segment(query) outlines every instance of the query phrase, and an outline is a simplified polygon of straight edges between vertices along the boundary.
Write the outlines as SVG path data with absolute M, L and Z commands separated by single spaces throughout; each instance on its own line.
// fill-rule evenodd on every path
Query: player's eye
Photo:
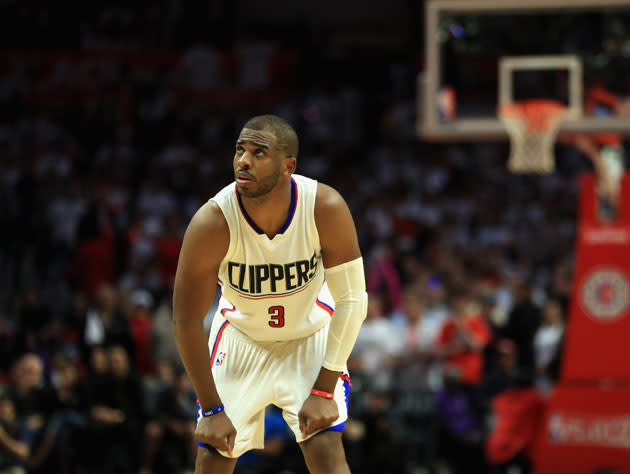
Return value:
M 265 154 L 264 150 L 259 148 L 260 149 L 256 149 L 255 152 L 256 156 L 264 156 Z
M 244 149 L 241 145 L 237 145 L 236 147 L 236 151 L 239 152 L 243 152 L 244 150 Z

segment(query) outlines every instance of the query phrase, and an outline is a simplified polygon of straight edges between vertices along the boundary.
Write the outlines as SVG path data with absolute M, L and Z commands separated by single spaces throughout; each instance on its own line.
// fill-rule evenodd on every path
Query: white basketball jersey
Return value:
M 230 234 L 229 248 L 220 265 L 218 276 L 222 294 L 216 316 L 220 315 L 253 340 L 260 341 L 285 341 L 309 336 L 328 323 L 333 313 L 333 301 L 324 283 L 324 274 L 319 237 L 314 218 L 314 208 L 318 181 L 294 174 L 291 180 L 291 202 L 288 217 L 278 234 L 272 240 L 261 230 L 247 213 L 243 205 L 235 183 L 228 185 L 211 199 L 218 204 L 226 219 Z

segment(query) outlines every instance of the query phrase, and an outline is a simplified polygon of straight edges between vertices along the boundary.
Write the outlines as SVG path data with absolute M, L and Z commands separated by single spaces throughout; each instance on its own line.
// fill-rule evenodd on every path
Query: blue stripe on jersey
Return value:
M 249 215 L 245 209 L 242 203 L 241 196 L 237 189 L 236 192 L 238 204 L 242 214 L 248 223 L 254 230 L 257 234 L 264 234 L 264 232 L 257 225 Z
M 297 189 L 296 184 L 293 178 L 291 180 L 291 201 L 289 214 L 285 223 L 281 229 L 280 228 L 279 234 L 283 234 L 287 229 L 291 223 L 293 218 L 295 214 L 297 201 Z
M 289 214 L 284 224 L 278 233 L 283 234 L 288 228 L 292 221 L 296 211 L 298 194 L 297 191 L 297 186 L 295 180 L 291 177 L 291 200 Z M 254 230 L 258 234 L 264 234 L 264 232 L 255 222 L 247 212 L 242 202 L 241 196 L 236 187 L 235 188 L 239 207 L 244 217 L 248 223 Z

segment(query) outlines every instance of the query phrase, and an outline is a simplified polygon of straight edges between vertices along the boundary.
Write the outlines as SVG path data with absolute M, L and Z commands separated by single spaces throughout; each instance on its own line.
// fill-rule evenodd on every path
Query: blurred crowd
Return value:
M 504 472 L 515 467 L 526 473 L 531 426 L 557 376 L 571 285 L 579 173 L 590 170 L 590 163 L 573 148 L 559 147 L 557 172 L 543 177 L 513 176 L 506 171 L 506 143 L 426 144 L 416 139 L 414 90 L 418 64 L 413 54 L 388 61 L 333 47 L 316 51 L 310 45 L 244 41 L 220 49 L 187 40 L 183 49 L 141 49 L 152 42 L 138 33 L 134 50 L 106 49 L 117 47 L 110 30 L 127 18 L 98 18 L 83 40 L 87 49 L 72 52 L 4 50 L 0 55 L 0 327 L 0 473 L 178 473 L 193 469 L 195 396 L 180 363 L 172 336 L 171 290 L 185 227 L 197 208 L 232 179 L 233 143 L 244 120 L 257 113 L 276 113 L 295 125 L 301 140 L 298 172 L 330 184 L 344 195 L 355 218 L 366 268 L 369 297 L 368 316 L 349 362 L 353 385 L 345 439 L 351 468 L 361 473 Z M 242 457 L 237 471 L 243 473 L 305 472 L 299 451 L 275 408 L 266 413 L 267 448 Z M 517 425 L 519 436 L 508 436 Z

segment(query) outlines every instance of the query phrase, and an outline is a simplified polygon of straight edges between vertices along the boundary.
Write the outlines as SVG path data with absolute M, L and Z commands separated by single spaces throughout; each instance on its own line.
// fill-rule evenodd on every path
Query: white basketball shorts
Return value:
M 265 408 L 272 403 L 281 409 L 285 420 L 299 442 L 303 441 L 299 426 L 298 414 L 319 373 L 325 352 L 328 330 L 327 325 L 308 337 L 291 341 L 269 342 L 255 342 L 233 326 L 218 313 L 213 320 L 209 341 L 214 381 L 227 414 L 237 431 L 233 453 L 235 458 L 252 449 L 262 449 L 264 445 L 264 424 Z M 345 369 L 337 383 L 333 397 L 338 404 L 339 418 L 327 430 L 344 431 L 347 416 L 347 405 L 351 386 L 348 373 Z M 211 447 L 200 442 L 200 446 Z M 198 407 L 197 418 L 201 415 Z M 227 453 L 219 451 L 223 455 L 227 457 Z

